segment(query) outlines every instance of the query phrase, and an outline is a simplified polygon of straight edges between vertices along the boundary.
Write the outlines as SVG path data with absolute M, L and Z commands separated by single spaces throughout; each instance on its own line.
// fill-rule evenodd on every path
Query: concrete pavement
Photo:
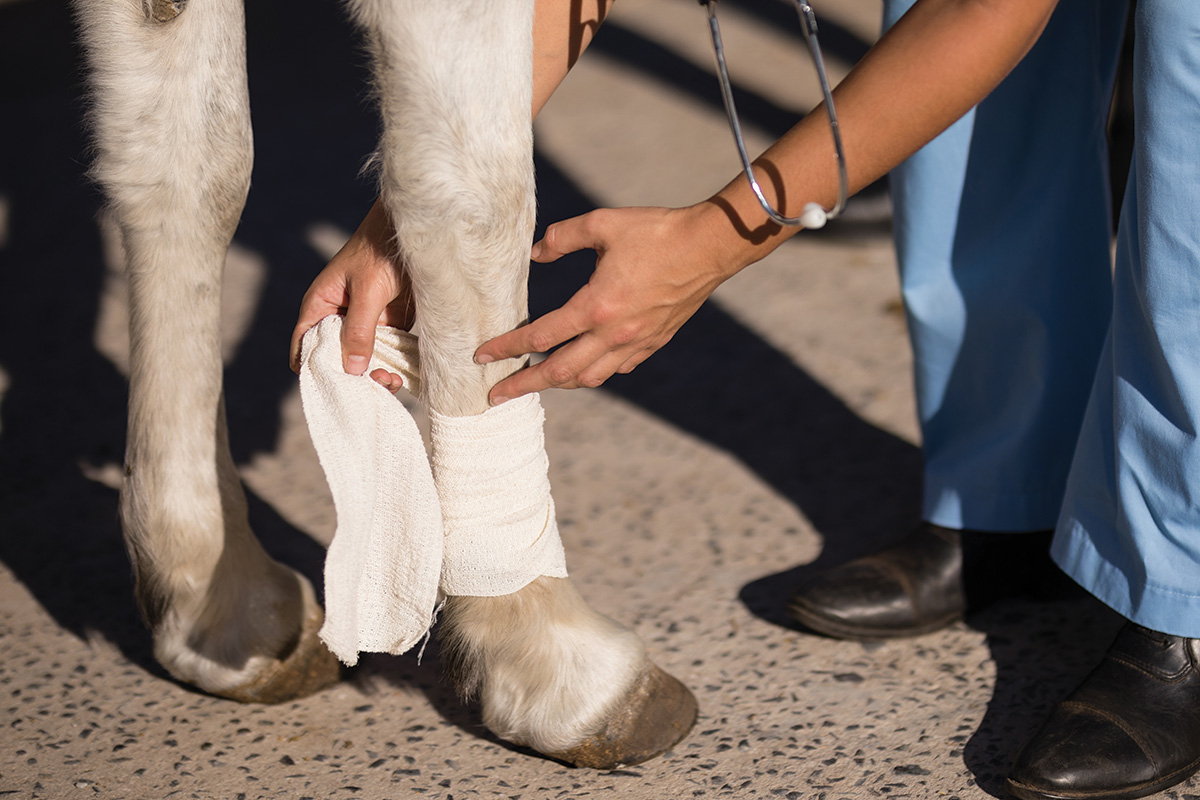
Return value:
M 701 704 L 701 720 L 685 742 L 650 764 L 603 773 L 568 768 L 494 740 L 442 681 L 436 643 L 423 658 L 369 656 L 336 688 L 282 707 L 244 706 L 194 693 L 163 675 L 137 618 L 115 511 L 124 433 L 125 308 L 114 240 L 82 175 L 86 160 L 70 18 L 59 0 L 14 0 L 0 6 L 0 253 L 8 303 L 0 327 L 0 797 L 67 798 L 513 798 L 978 798 L 1003 795 L 1003 776 L 1023 741 L 1104 650 L 1119 620 L 1090 600 L 1001 604 L 968 622 L 920 639 L 863 645 L 825 639 L 794 630 L 781 611 L 788 590 L 807 574 L 900 536 L 915 520 L 920 475 L 909 363 L 882 195 L 863 197 L 847 221 L 798 238 L 725 285 L 663 352 L 602 391 L 545 394 L 551 474 L 571 571 L 585 598 L 644 637 L 657 662 L 693 688 Z M 371 203 L 371 186 L 356 174 L 377 133 L 366 97 L 362 55 L 334 3 L 304 2 L 250 5 L 248 22 L 256 155 L 254 186 L 228 266 L 226 376 L 230 423 L 257 530 L 269 551 L 319 581 L 323 549 L 335 528 L 331 502 L 305 428 L 285 351 L 299 296 Z M 625 0 L 537 124 L 539 201 L 543 224 L 602 205 L 687 203 L 717 190 L 737 169 L 712 73 L 703 13 L 689 0 Z M 723 11 L 735 80 L 752 147 L 761 147 L 815 100 L 815 85 L 788 10 L 762 3 Z M 877 2 L 853 0 L 818 10 L 832 71 L 842 74 L 876 35 Z M 535 314 L 562 302 L 587 275 L 589 260 L 583 256 L 535 269 L 531 288 Z M 1178 800 L 1200 796 L 1195 779 L 1163 795 Z

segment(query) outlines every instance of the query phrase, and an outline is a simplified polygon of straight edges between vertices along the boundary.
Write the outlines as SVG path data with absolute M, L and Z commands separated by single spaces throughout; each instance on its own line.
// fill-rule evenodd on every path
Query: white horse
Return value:
M 129 429 L 121 502 L 124 533 L 136 574 L 138 599 L 154 638 L 156 659 L 176 678 L 219 696 L 250 702 L 280 702 L 318 690 L 338 679 L 339 665 L 317 637 L 323 616 L 308 580 L 267 556 L 248 526 L 245 498 L 230 455 L 224 418 L 218 327 L 222 266 L 248 191 L 252 154 L 241 0 L 80 0 L 78 7 L 91 64 L 97 156 L 94 169 L 123 235 L 131 290 L 131 359 Z M 534 219 L 531 123 L 533 0 L 348 0 L 370 43 L 384 123 L 381 191 L 412 281 L 421 327 L 423 398 L 439 414 L 464 418 L 487 410 L 487 389 L 516 367 L 512 364 L 474 365 L 471 354 L 479 344 L 526 319 L 526 280 Z M 450 665 L 460 693 L 481 698 L 484 722 L 497 736 L 576 764 L 604 769 L 645 760 L 666 750 L 686 734 L 697 713 L 689 690 L 649 662 L 638 636 L 589 608 L 568 579 L 542 578 L 505 597 L 449 597 L 444 618 Z

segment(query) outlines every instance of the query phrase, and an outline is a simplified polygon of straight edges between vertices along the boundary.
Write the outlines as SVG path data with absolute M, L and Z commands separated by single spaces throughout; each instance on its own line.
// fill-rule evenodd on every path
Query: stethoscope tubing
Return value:
M 808 203 L 799 217 L 786 217 L 770 204 L 754 174 L 752 163 L 746 148 L 737 113 L 716 12 L 717 0 L 698 0 L 706 7 L 722 96 L 728 120 L 743 167 L 744 173 L 758 202 L 770 219 L 783 227 L 802 226 L 806 228 L 821 228 L 828 219 L 836 218 L 844 209 L 848 195 L 848 178 L 845 155 L 831 89 L 817 37 L 817 26 L 814 12 L 806 0 L 794 0 L 807 46 L 812 57 L 820 84 L 834 145 L 838 171 L 838 199 L 833 209 L 827 210 L 815 203 Z

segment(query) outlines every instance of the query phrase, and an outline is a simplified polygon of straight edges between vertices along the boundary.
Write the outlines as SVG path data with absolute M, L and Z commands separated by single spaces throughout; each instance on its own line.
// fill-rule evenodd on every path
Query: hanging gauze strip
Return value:
M 364 376 L 347 375 L 341 367 L 340 317 L 329 316 L 304 335 L 300 380 L 302 401 L 310 433 L 332 492 L 338 526 L 325 561 L 326 618 L 320 637 L 345 664 L 355 665 L 359 652 L 405 653 L 429 630 L 439 593 L 474 596 L 512 594 L 539 576 L 566 577 L 565 560 L 550 496 L 539 398 L 531 394 L 472 417 L 444 417 L 432 412 L 432 472 L 419 431 L 403 403 L 368 376 L 378 367 L 401 375 L 410 391 L 419 392 L 417 339 L 405 331 L 379 326 L 372 360 Z

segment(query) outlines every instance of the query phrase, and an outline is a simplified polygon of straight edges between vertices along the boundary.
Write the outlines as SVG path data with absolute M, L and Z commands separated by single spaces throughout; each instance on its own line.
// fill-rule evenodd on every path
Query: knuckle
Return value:
M 528 338 L 527 341 L 531 352 L 539 353 L 548 351 L 553 347 L 555 343 L 549 335 L 539 330 L 532 330 L 527 334 Z
M 635 341 L 640 336 L 640 330 L 635 324 L 627 323 L 616 327 L 611 334 L 611 338 L 614 343 L 618 345 L 627 345 Z
M 568 221 L 564 220 L 549 225 L 545 230 L 542 237 L 543 249 L 539 260 L 548 261 L 556 260 L 570 249 L 569 244 L 569 234 Z
M 344 340 L 348 345 L 352 345 L 366 347 L 372 346 L 374 342 L 374 329 L 359 325 L 346 325 L 343 329 Z
M 593 321 L 596 326 L 613 324 L 620 312 L 620 307 L 606 300 L 596 300 L 593 304 L 590 310 L 590 315 Z
M 549 366 L 545 372 L 545 377 L 552 385 L 559 386 L 571 382 L 575 377 L 575 371 L 565 366 Z
M 650 353 L 646 352 L 630 358 L 618 368 L 618 372 L 622 374 L 629 374 L 648 358 Z
M 602 385 L 608 377 L 597 374 L 593 374 L 591 375 L 582 375 L 576 380 L 581 387 L 588 388 L 596 388 Z
M 397 283 L 389 270 L 380 269 L 373 272 L 359 283 L 360 296 L 363 301 L 385 304 L 396 297 L 398 288 Z
M 586 229 L 589 233 L 594 233 L 598 232 L 606 227 L 615 213 L 610 209 L 601 208 L 593 211 L 584 217 L 584 221 Z

